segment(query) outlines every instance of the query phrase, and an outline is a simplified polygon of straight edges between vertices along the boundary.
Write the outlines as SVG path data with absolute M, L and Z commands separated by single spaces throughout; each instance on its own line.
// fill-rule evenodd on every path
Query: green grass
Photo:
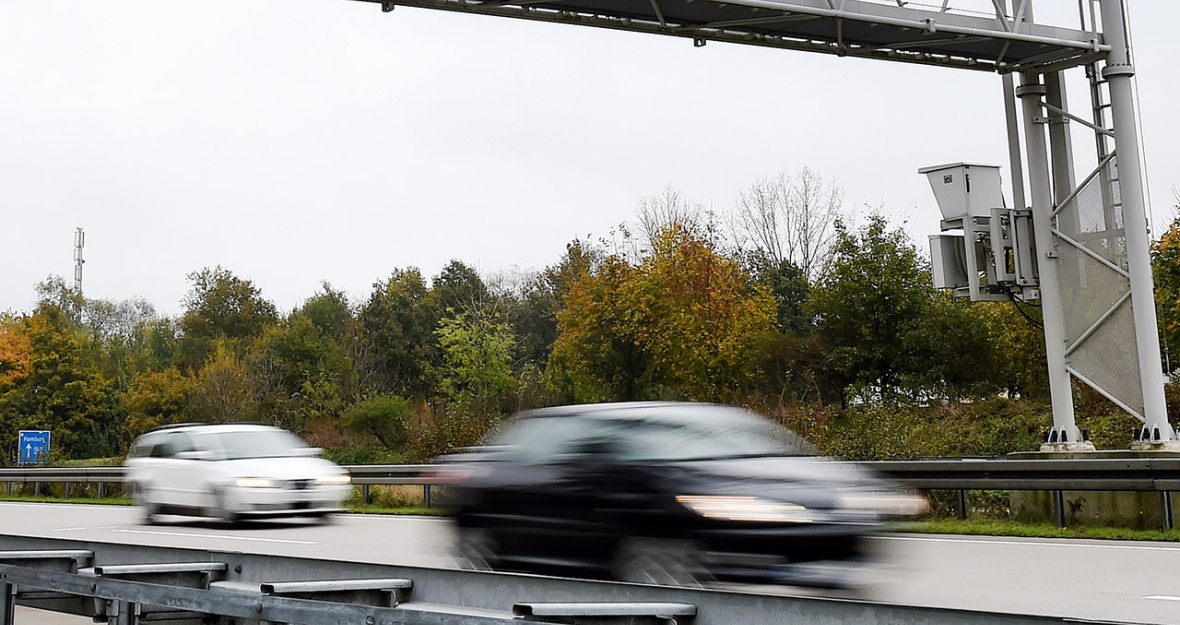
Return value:
M 37 496 L 29 495 L 12 495 L 0 494 L 0 501 L 14 501 L 48 503 L 71 503 L 88 504 L 111 505 L 133 505 L 133 500 L 123 497 L 106 497 L 102 498 L 80 497 L 73 497 L 66 499 L 60 497 L 41 495 Z
M 1160 530 L 1141 530 L 1112 527 L 1074 526 L 1059 528 L 1051 524 L 1033 524 L 1001 519 L 979 518 L 962 521 L 955 519 L 939 519 L 899 524 L 895 531 L 912 533 L 945 534 L 1063 538 L 1078 538 L 1120 540 L 1180 541 L 1180 527 L 1167 532 Z
M 446 516 L 447 512 L 445 509 L 436 507 L 429 508 L 420 506 L 398 507 L 391 508 L 372 505 L 350 505 L 347 509 L 348 513 L 367 514 L 417 515 L 424 516 Z

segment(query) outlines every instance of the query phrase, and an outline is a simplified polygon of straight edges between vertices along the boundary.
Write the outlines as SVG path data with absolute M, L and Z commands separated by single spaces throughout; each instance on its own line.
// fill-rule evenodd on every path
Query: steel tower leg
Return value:
M 1050 168 L 1045 133 L 1042 127 L 1042 99 L 1047 93 L 1046 87 L 1039 82 L 1039 75 L 1033 71 L 1022 74 L 1022 85 L 1016 92 L 1022 100 L 1035 240 L 1037 249 L 1048 373 L 1053 415 L 1053 429 L 1067 437 L 1066 442 L 1081 442 L 1081 433 L 1075 423 L 1070 375 L 1066 369 L 1064 315 L 1060 286 L 1057 253 L 1053 238 L 1053 198 L 1050 183 Z
M 1153 291 L 1153 277 L 1150 263 L 1147 212 L 1148 207 L 1143 168 L 1141 161 L 1133 83 L 1134 69 L 1124 0 L 1101 0 L 1102 26 L 1105 42 L 1111 46 L 1103 76 L 1109 83 L 1119 174 L 1136 341 L 1146 422 L 1155 441 L 1157 429 L 1160 442 L 1176 440 L 1176 434 L 1169 423 L 1165 402 L 1163 368 L 1160 355 L 1157 319 Z

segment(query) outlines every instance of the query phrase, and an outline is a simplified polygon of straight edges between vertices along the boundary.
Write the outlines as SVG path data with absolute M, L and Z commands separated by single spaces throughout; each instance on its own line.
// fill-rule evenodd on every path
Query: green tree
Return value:
M 383 395 L 363 399 L 352 406 L 342 414 L 342 424 L 348 430 L 359 433 L 373 435 L 387 450 L 397 450 L 404 446 L 414 412 L 410 401 L 403 397 L 392 395 Z
M 512 362 L 515 338 L 510 324 L 486 311 L 461 313 L 454 318 L 444 318 L 435 333 L 445 356 L 440 387 L 443 395 L 448 398 L 452 411 L 483 418 L 499 416 L 500 405 L 514 385 Z
M 278 322 L 278 315 L 274 304 L 264 299 L 259 289 L 249 280 L 239 278 L 227 269 L 217 266 L 188 274 L 188 279 L 192 287 L 183 300 L 185 311 L 180 323 L 183 334 L 184 364 L 194 371 L 208 358 L 213 342 L 219 339 L 234 341 L 260 336 L 265 328 Z
M 476 270 L 458 260 L 451 260 L 433 280 L 431 288 L 433 299 L 441 316 L 453 316 L 469 311 L 482 309 L 490 297 L 489 290 Z
M 433 333 L 437 325 L 438 316 L 434 301 L 418 269 L 396 270 L 387 281 L 376 283 L 369 299 L 360 310 L 359 319 L 363 338 L 353 355 L 362 376 L 361 387 L 366 393 L 393 394 L 420 399 L 428 397 L 434 389 L 434 370 L 442 362 Z
M 818 330 L 829 349 L 834 369 L 859 390 L 884 397 L 894 396 L 901 391 L 904 380 L 925 365 L 915 361 L 915 345 L 913 340 L 934 295 L 926 262 L 902 229 L 890 230 L 884 217 L 874 213 L 860 232 L 850 232 L 843 223 L 836 224 L 836 238 L 829 261 L 821 278 L 812 290 L 810 303 L 818 322 Z
M 134 383 L 127 392 L 125 401 L 128 408 L 127 430 L 130 437 L 137 436 L 152 428 L 183 421 L 189 412 L 190 397 L 193 387 L 193 380 L 183 375 L 175 367 L 160 371 L 146 371 L 137 376 Z

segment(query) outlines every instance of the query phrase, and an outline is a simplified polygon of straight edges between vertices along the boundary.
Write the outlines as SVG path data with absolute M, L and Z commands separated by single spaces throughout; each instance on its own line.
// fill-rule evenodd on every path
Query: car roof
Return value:
M 154 435 L 169 431 L 221 433 L 229 433 L 253 431 L 284 431 L 274 426 L 254 423 L 201 424 L 187 423 L 162 426 L 151 430 L 144 435 Z
M 605 420 L 642 420 L 679 423 L 692 422 L 704 422 L 717 418 L 719 412 L 731 418 L 747 418 L 752 421 L 762 421 L 766 418 L 748 410 L 719 404 L 688 402 L 656 401 L 616 402 L 560 406 L 537 409 L 520 413 L 516 417 L 523 419 L 553 417 L 580 417 Z

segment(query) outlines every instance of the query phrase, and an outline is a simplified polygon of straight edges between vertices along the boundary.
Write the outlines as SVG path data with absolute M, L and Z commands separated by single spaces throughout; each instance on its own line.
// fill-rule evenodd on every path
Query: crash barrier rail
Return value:
M 586 625 L 757 625 L 783 623 L 794 625 L 914 625 L 933 622 L 942 625 L 1065 625 L 1077 619 L 884 604 L 861 601 L 652 586 L 440 568 L 422 568 L 256 554 L 0 535 L 0 625 L 15 625 L 17 605 L 81 616 L 112 625 L 136 625 L 164 621 L 177 625 L 259 625 L 266 622 L 312 625 L 516 625 L 531 623 Z
M 956 459 L 854 462 L 849 464 L 883 473 L 910 487 L 923 490 L 947 490 L 956 492 L 956 513 L 959 518 L 967 517 L 967 493 L 972 490 L 1047 491 L 1053 494 L 1055 516 L 1059 526 L 1065 526 L 1066 510 L 1064 495 L 1065 491 L 1130 491 L 1159 493 L 1163 512 L 1162 524 L 1165 531 L 1174 527 L 1172 492 L 1180 490 L 1180 457 L 1163 458 L 1081 459 L 1044 460 L 1040 459 Z M 440 483 L 436 475 L 448 465 L 433 464 L 405 464 L 401 465 L 347 465 L 355 484 L 361 486 L 365 504 L 371 502 L 370 485 L 422 485 L 424 504 L 430 507 L 432 486 Z M 7 491 L 10 495 L 14 483 L 33 483 L 37 493 L 41 482 L 65 482 L 67 499 L 70 494 L 69 483 L 98 483 L 100 498 L 104 492 L 103 485 L 121 482 L 123 467 L 58 468 L 52 467 L 28 468 L 0 468 L 0 482 L 7 482 Z

